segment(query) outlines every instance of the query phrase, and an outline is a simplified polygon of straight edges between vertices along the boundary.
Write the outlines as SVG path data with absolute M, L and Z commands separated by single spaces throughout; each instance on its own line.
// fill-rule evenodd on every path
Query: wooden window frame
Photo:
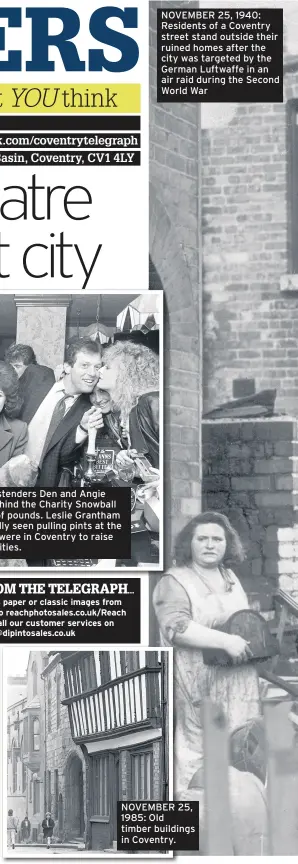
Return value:
M 109 818 L 110 814 L 110 802 L 109 798 L 110 780 L 110 755 L 107 751 L 99 754 L 95 754 L 92 758 L 90 793 L 92 818 L 98 817 Z M 95 795 L 94 786 L 98 780 L 99 793 Z M 104 774 L 104 780 L 102 783 L 100 773 L 103 768 Z M 97 799 L 99 802 L 99 808 L 97 805 Z M 102 812 L 97 812 L 98 808 Z
M 40 722 L 39 717 L 35 716 L 33 717 L 32 718 L 32 752 L 36 753 L 41 751 L 40 750 L 40 742 L 41 744 L 40 737 Z M 35 737 L 38 737 L 38 747 L 37 749 L 34 745 L 35 741 Z M 35 733 L 34 730 L 35 723 L 39 724 L 38 725 L 38 733 Z
M 153 764 L 153 744 L 149 742 L 147 746 L 144 745 L 130 750 L 131 772 L 131 794 L 132 800 L 153 800 L 153 783 L 154 779 Z M 151 788 L 149 797 L 140 798 L 138 789 L 138 797 L 134 797 L 136 791 L 134 788 L 135 776 L 134 767 L 136 759 L 139 759 L 143 756 L 150 756 L 150 784 Z M 144 783 L 144 789 L 147 784 L 147 779 Z M 140 784 L 140 778 L 139 781 Z

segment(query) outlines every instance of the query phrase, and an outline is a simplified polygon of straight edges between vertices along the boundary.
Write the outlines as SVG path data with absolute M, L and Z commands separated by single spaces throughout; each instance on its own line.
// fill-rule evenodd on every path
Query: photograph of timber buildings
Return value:
M 166 651 L 96 651 L 78 652 L 30 652 L 25 676 L 19 674 L 16 660 L 7 682 L 7 807 L 12 810 L 17 824 L 15 850 L 30 856 L 30 849 L 42 848 L 43 840 L 42 822 L 48 812 L 55 823 L 50 848 L 111 851 L 116 849 L 117 800 L 166 800 L 168 796 L 168 655 Z M 30 830 L 23 828 L 27 816 Z
M 298 130 L 298 4 L 289 0 L 273 4 L 284 9 L 284 102 L 275 104 L 229 103 L 202 105 L 179 103 L 156 103 L 156 12 L 157 2 L 150 3 L 151 145 L 150 178 L 150 287 L 162 286 L 165 293 L 166 334 L 165 411 L 166 566 L 170 564 L 174 538 L 188 520 L 203 509 L 225 512 L 245 543 L 246 559 L 238 571 L 252 606 L 273 616 L 273 595 L 279 588 L 298 602 Z M 191 2 L 190 7 L 230 7 L 230 2 Z M 235 6 L 248 8 L 250 4 L 236 2 Z M 152 589 L 159 577 L 151 575 Z M 219 414 L 213 411 L 229 403 Z

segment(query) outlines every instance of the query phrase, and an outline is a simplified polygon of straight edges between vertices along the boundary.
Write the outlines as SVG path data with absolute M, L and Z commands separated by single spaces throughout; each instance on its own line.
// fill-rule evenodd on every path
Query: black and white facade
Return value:
M 65 692 L 64 704 L 68 706 L 72 739 L 83 751 L 86 768 L 86 838 L 89 848 L 101 850 L 115 847 L 117 832 L 117 801 L 133 799 L 140 800 L 166 800 L 168 793 L 168 659 L 167 652 L 148 651 L 94 651 L 61 653 L 61 660 L 64 672 Z

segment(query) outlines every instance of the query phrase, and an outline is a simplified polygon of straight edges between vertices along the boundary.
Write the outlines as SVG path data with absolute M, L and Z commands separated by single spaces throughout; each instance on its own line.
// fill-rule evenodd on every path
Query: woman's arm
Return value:
M 182 632 L 186 630 L 192 618 L 189 598 L 187 593 L 177 580 L 171 574 L 167 574 L 160 579 L 153 592 L 153 604 L 159 626 L 163 636 L 169 643 L 173 644 L 177 631 Z
M 166 639 L 175 647 L 181 647 L 201 650 L 205 648 L 220 649 L 225 651 L 237 662 L 241 662 L 249 657 L 251 653 L 248 643 L 242 637 L 228 634 L 212 628 L 214 620 L 209 611 L 202 609 L 202 623 L 196 622 L 192 619 L 191 609 L 188 594 L 172 574 L 168 574 L 160 580 L 154 591 L 153 603 L 161 631 Z
M 186 630 L 182 633 L 176 632 L 174 640 L 174 644 L 178 646 L 199 649 L 209 648 L 220 649 L 227 651 L 227 646 L 229 638 L 229 635 L 215 629 L 196 623 L 191 620 Z
M 160 581 L 154 590 L 153 601 L 160 628 L 166 638 L 171 644 L 200 649 L 205 647 L 224 648 L 223 643 L 227 634 L 211 629 L 214 622 L 214 613 L 210 614 L 209 610 L 202 608 L 201 623 L 193 622 L 189 598 L 185 590 L 172 574 L 166 574 Z
M 241 636 L 228 634 L 199 624 L 191 620 L 186 630 L 182 633 L 176 632 L 174 642 L 175 646 L 197 649 L 201 650 L 207 648 L 224 650 L 235 663 L 241 663 L 247 661 L 252 654 L 249 644 Z

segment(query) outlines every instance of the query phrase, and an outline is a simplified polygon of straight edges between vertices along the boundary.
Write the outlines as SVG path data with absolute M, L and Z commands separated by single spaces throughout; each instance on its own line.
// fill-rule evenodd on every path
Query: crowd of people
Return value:
M 130 340 L 118 342 L 103 350 L 99 342 L 83 338 L 72 340 L 67 349 L 65 361 L 57 381 L 53 370 L 37 363 L 32 346 L 16 344 L 9 347 L 5 355 L 5 361 L 0 363 L 0 469 L 14 457 L 23 454 L 27 456 L 35 472 L 35 484 L 41 487 L 58 487 L 64 468 L 72 469 L 85 448 L 90 430 L 96 430 L 98 446 L 107 433 L 114 442 L 119 454 L 119 464 L 131 461 L 135 451 L 143 453 L 153 467 L 159 468 L 159 356 L 148 347 Z M 20 475 L 19 485 L 26 485 Z
M 30 842 L 31 836 L 31 824 L 27 812 L 19 827 L 19 821 L 14 814 L 12 809 L 9 809 L 7 819 L 7 845 L 8 849 L 14 849 L 18 842 L 21 844 L 26 844 Z M 47 811 L 43 820 L 42 825 L 43 839 L 49 849 L 51 845 L 55 823 L 50 812 Z

